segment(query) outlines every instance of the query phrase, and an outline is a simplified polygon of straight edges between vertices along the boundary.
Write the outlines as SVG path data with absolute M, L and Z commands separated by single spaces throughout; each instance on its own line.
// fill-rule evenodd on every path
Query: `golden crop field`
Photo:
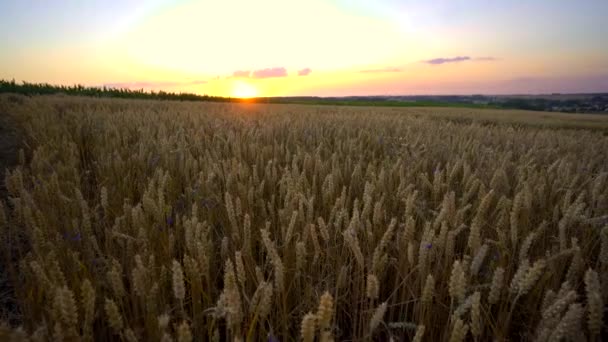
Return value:
M 120 340 L 129 341 L 462 341 L 597 341 L 607 337 L 604 315 L 608 293 L 608 116 L 451 108 L 382 108 L 170 102 L 51 97 L 4 97 L 0 98 L 0 113 L 10 115 L 24 133 L 20 163 L 5 176 L 8 195 L 0 207 L 0 232 L 5 270 L 17 307 L 8 313 L 17 324 L 0 328 L 1 340 L 64 341 Z

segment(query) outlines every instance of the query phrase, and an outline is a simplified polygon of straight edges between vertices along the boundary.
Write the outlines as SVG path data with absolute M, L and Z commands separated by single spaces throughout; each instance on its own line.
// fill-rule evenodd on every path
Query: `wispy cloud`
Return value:
M 440 65 L 450 63 L 455 63 L 467 61 L 483 62 L 497 61 L 501 59 L 495 57 L 489 56 L 480 57 L 460 56 L 454 57 L 446 57 L 448 58 L 443 57 L 425 60 L 421 62 L 431 65 Z
M 306 76 L 308 75 L 313 71 L 309 68 L 305 68 L 298 71 L 298 76 Z
M 439 65 L 449 63 L 453 63 L 471 60 L 471 57 L 467 56 L 456 56 L 458 57 L 448 58 L 436 58 L 428 60 L 423 61 L 424 63 L 434 65 Z
M 240 70 L 233 72 L 232 78 L 248 78 L 259 79 L 281 77 L 288 77 L 287 70 L 283 67 L 276 67 L 274 68 L 268 68 L 255 70 L 251 71 L 247 70 Z
M 501 59 L 494 57 L 488 56 L 486 57 L 479 57 L 473 59 L 476 61 L 498 61 Z
M 285 68 L 283 67 L 278 67 L 274 68 L 269 68 L 257 70 L 253 71 L 251 78 L 255 78 L 259 79 L 268 78 L 281 77 L 285 77 L 287 76 L 287 72 Z
M 403 71 L 399 68 L 393 67 L 385 67 L 387 68 L 372 69 L 362 70 L 359 72 L 364 73 L 388 73 L 399 72 Z
M 233 73 L 233 77 L 238 78 L 249 78 L 250 74 L 250 71 L 236 71 Z
M 207 81 L 203 80 L 192 80 L 190 81 L 181 81 L 183 82 L 175 81 L 146 81 L 124 82 L 106 83 L 102 85 L 109 88 L 125 88 L 130 89 L 153 88 L 172 87 L 183 86 L 196 85 L 200 85 L 208 83 Z

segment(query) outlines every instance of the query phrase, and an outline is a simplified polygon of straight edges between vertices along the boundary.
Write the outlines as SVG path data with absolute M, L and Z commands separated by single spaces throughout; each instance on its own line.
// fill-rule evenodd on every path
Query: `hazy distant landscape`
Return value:
M 398 96 L 364 96 L 342 97 L 292 97 L 260 98 L 254 99 L 259 102 L 282 103 L 290 103 L 344 105 L 392 106 L 399 107 L 426 107 L 430 106 L 441 107 L 463 107 L 474 108 L 515 109 L 571 113 L 585 113 L 608 114 L 608 93 L 598 93 L 596 94 L 562 94 L 540 95 L 472 95 L 468 96 L 452 95 L 440 95 L 436 96 L 422 95 Z
M 156 92 L 152 91 L 147 92 L 142 89 L 136 90 L 125 88 L 89 87 L 81 85 L 67 86 L 61 86 L 0 80 L 0 93 L 10 93 L 28 95 L 64 94 L 103 97 L 132 98 L 142 98 L 174 100 L 228 102 L 283 103 L 325 105 L 371 106 L 406 107 L 456 107 L 469 108 L 516 109 L 571 113 L 581 113 L 608 114 L 608 93 L 580 94 L 518 95 L 449 95 L 367 96 L 320 97 L 310 96 L 270 97 L 237 98 L 201 95 L 186 93 Z

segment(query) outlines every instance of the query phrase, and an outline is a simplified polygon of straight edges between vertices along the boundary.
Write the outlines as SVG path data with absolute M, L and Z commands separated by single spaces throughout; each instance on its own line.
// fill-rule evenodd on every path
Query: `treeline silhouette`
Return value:
M 54 85 L 47 83 L 32 83 L 24 81 L 20 83 L 0 79 L 0 93 L 14 93 L 28 96 L 60 94 L 106 98 L 144 99 L 190 101 L 269 103 L 278 104 L 333 105 L 344 106 L 371 106 L 394 107 L 447 107 L 470 108 L 517 109 L 541 111 L 552 111 L 574 113 L 608 113 L 608 94 L 589 94 L 575 99 L 563 98 L 558 95 L 547 98 L 542 96 L 530 97 L 481 95 L 447 96 L 443 95 L 431 96 L 418 95 L 408 96 L 357 96 L 335 97 L 299 96 L 283 97 L 261 97 L 244 99 L 236 98 L 161 91 L 148 91 L 104 86 L 100 87 L 86 86 L 78 84 L 70 86 L 60 85 Z
M 177 93 L 161 91 L 144 91 L 143 89 L 135 90 L 124 88 L 86 86 L 78 84 L 72 86 L 58 85 L 54 85 L 47 83 L 30 83 L 25 81 L 18 83 L 13 80 L 9 81 L 5 80 L 0 80 L 0 93 L 15 93 L 29 96 L 34 95 L 44 95 L 61 94 L 100 97 L 144 99 L 173 100 L 198 101 L 231 102 L 237 102 L 240 100 L 235 98 L 201 95 L 189 93 Z

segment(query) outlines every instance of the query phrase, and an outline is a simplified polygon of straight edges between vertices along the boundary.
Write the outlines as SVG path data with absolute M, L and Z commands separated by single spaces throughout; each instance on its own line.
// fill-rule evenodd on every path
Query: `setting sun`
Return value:
M 257 89 L 248 83 L 242 81 L 238 81 L 234 83 L 232 92 L 232 96 L 238 98 L 252 98 L 256 96 L 257 94 Z

